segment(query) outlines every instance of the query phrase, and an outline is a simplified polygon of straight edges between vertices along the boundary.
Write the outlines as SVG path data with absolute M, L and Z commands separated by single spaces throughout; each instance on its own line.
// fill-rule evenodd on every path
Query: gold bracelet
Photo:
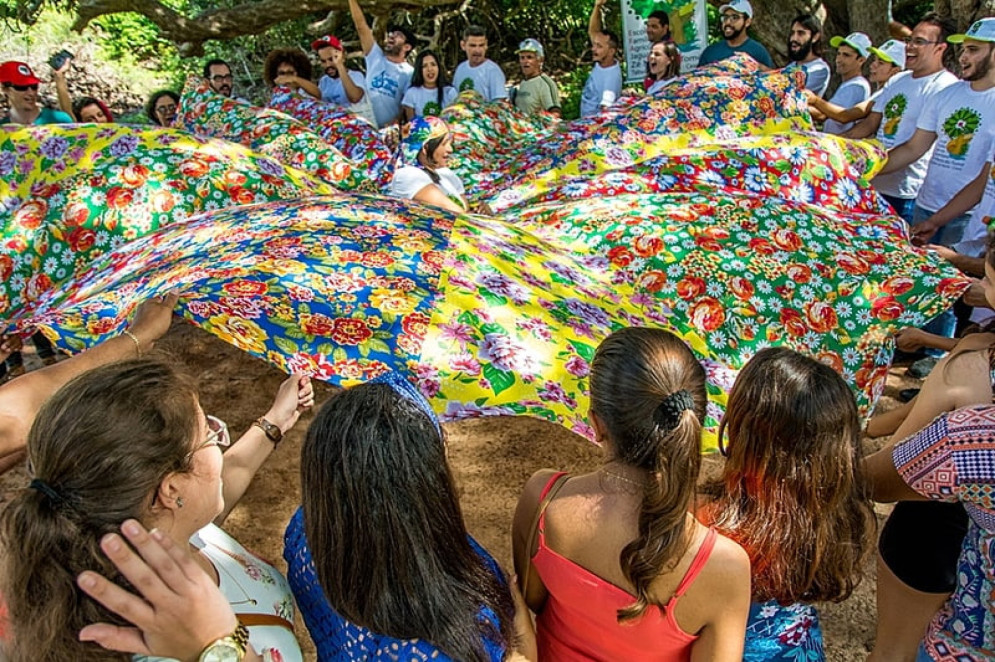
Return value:
M 133 333 L 126 329 L 121 334 L 131 339 L 134 343 L 136 348 L 137 357 L 140 358 L 142 357 L 141 344 L 139 340 Z

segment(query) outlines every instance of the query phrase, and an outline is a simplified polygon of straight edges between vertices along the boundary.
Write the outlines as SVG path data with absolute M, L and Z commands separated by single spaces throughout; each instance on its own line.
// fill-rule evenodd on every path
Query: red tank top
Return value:
M 542 611 L 537 618 L 537 639 L 540 659 L 567 661 L 625 660 L 629 662 L 669 662 L 690 659 L 691 647 L 699 636 L 686 633 L 678 625 L 673 614 L 678 601 L 690 586 L 707 561 L 715 544 L 716 532 L 710 528 L 685 575 L 665 607 L 651 605 L 637 620 L 619 624 L 616 611 L 632 604 L 635 597 L 555 552 L 546 545 L 544 535 L 545 513 L 541 513 L 538 524 L 538 548 L 531 561 L 549 594 Z M 552 477 L 540 496 L 540 503 L 555 481 L 563 472 Z

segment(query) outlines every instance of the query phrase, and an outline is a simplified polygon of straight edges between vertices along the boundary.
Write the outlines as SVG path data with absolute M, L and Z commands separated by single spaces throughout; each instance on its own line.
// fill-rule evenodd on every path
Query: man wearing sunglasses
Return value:
M 0 82 L 9 107 L 9 117 L 0 118 L 0 124 L 40 125 L 62 123 L 72 123 L 73 119 L 64 112 L 40 107 L 38 101 L 38 92 L 40 81 L 25 62 L 8 61 L 0 64 Z
M 739 52 L 745 53 L 761 64 L 761 68 L 767 70 L 773 68 L 773 62 L 769 53 L 763 45 L 748 36 L 747 30 L 752 23 L 753 11 L 751 3 L 747 0 L 734 0 L 720 7 L 720 15 L 721 27 L 724 40 L 712 44 L 705 48 L 699 60 L 699 66 L 720 61 L 730 57 Z

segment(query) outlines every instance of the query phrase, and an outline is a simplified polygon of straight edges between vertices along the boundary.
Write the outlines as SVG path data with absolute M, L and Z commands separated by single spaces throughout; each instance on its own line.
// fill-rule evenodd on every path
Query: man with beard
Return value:
M 805 87 L 816 95 L 822 97 L 828 88 L 831 72 L 828 63 L 821 57 L 823 47 L 821 22 L 813 15 L 809 14 L 796 16 L 792 22 L 788 44 L 788 54 L 791 61 L 800 65 L 806 71 L 806 82 Z
M 458 65 L 453 80 L 453 86 L 460 92 L 472 90 L 480 94 L 486 102 L 507 100 L 506 79 L 501 67 L 487 57 L 488 43 L 487 33 L 483 27 L 470 24 L 464 31 L 459 47 L 466 53 L 467 59 Z
M 842 81 L 829 102 L 843 108 L 850 108 L 867 99 L 870 94 L 870 84 L 862 74 L 864 64 L 870 54 L 871 40 L 865 33 L 855 32 L 844 37 L 834 36 L 830 41 L 830 45 L 837 49 L 835 61 L 837 74 L 841 77 Z M 850 129 L 853 123 L 841 123 L 831 119 L 826 119 L 823 128 L 824 132 L 838 135 Z M 823 119 L 820 115 L 817 119 Z
M 941 17 L 935 13 L 928 13 L 915 27 L 907 41 L 905 63 L 907 72 L 895 76 L 889 84 L 881 90 L 867 117 L 845 133 L 845 137 L 862 139 L 874 136 L 889 150 L 907 142 L 916 131 L 916 123 L 926 107 L 931 104 L 934 95 L 957 82 L 957 77 L 944 67 L 944 60 L 952 47 L 945 41 L 956 30 L 950 19 Z M 872 182 L 876 190 L 882 195 L 901 217 L 911 224 L 915 201 L 926 174 L 932 150 L 928 149 L 923 155 L 899 170 L 878 176 Z
M 704 65 L 720 61 L 730 57 L 739 52 L 745 53 L 761 64 L 762 69 L 773 69 L 773 61 L 765 47 L 747 35 L 747 28 L 752 24 L 753 10 L 749 0 L 734 0 L 720 7 L 721 24 L 724 41 L 720 41 L 706 47 L 699 60 L 699 65 Z
M 407 61 L 407 57 L 413 48 L 415 39 L 414 33 L 400 26 L 389 27 L 383 48 L 376 41 L 357 0 L 349 0 L 349 9 L 358 34 L 366 62 L 367 90 L 377 125 L 382 128 L 399 120 L 401 113 L 401 102 L 413 74 L 413 67 Z
M 888 161 L 880 174 L 885 175 L 902 170 L 932 149 L 925 178 L 917 196 L 913 212 L 912 234 L 915 241 L 951 246 L 959 241 L 970 217 L 970 212 L 943 222 L 931 217 L 954 197 L 964 185 L 975 178 L 991 155 L 995 139 L 995 17 L 976 21 L 966 33 L 947 37 L 947 42 L 962 44 L 960 58 L 961 80 L 936 93 L 920 114 L 914 134 L 905 142 L 889 150 Z
M 613 34 L 602 28 L 601 12 L 606 0 L 595 0 L 589 23 L 589 31 L 594 67 L 583 88 L 580 106 L 580 117 L 588 117 L 596 115 L 603 109 L 614 104 L 621 92 L 622 86 L 621 68 L 616 58 L 618 40 Z
M 211 90 L 220 95 L 231 98 L 233 89 L 233 77 L 232 72 L 229 66 L 224 60 L 218 59 L 212 59 L 205 63 L 203 71 L 204 78 L 206 79 Z
M 346 68 L 344 49 L 340 40 L 333 35 L 327 35 L 312 42 L 312 48 L 317 54 L 321 65 L 325 72 L 319 81 L 320 99 L 349 110 L 375 124 L 375 117 L 367 95 L 365 77 L 361 72 Z

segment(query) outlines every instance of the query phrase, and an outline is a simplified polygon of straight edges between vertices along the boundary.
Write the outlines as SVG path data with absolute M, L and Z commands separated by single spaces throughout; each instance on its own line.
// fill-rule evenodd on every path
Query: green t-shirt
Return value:
M 524 80 L 519 84 L 515 100 L 516 107 L 524 113 L 531 114 L 560 107 L 559 93 L 555 82 L 545 73 L 538 76 Z
M 73 123 L 74 119 L 64 112 L 47 108 L 42 108 L 40 113 L 32 125 L 62 124 L 60 123 Z M 0 125 L 12 123 L 9 117 L 4 117 L 0 119 Z

